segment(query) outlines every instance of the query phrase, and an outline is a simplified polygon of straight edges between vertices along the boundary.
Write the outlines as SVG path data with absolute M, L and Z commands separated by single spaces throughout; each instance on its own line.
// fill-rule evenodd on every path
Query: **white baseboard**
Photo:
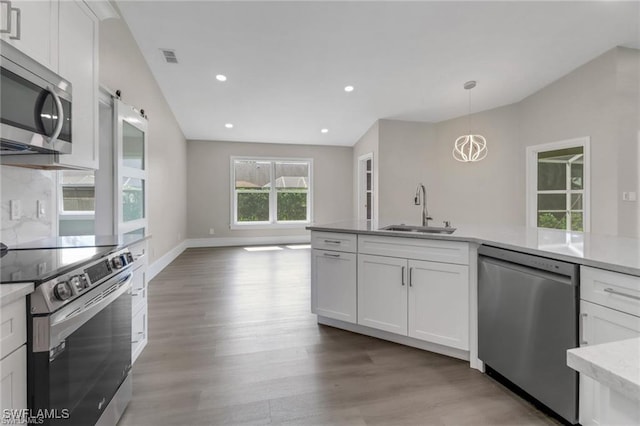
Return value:
M 188 248 L 207 247 L 245 246 L 276 244 L 276 245 L 285 244 L 310 243 L 310 235 L 294 235 L 292 236 L 276 236 L 254 237 L 230 237 L 204 238 L 188 239 Z
M 278 236 L 256 237 L 226 237 L 189 239 L 185 240 L 158 259 L 148 267 L 148 281 L 152 279 L 165 268 L 183 252 L 189 248 L 220 247 L 242 246 L 263 245 L 274 244 L 278 245 L 285 244 L 291 244 L 310 243 L 310 235 L 296 235 L 292 236 Z
M 184 240 L 179 244 L 148 266 L 147 273 L 148 281 L 151 280 L 165 268 L 174 260 L 185 250 L 188 248 L 188 240 Z

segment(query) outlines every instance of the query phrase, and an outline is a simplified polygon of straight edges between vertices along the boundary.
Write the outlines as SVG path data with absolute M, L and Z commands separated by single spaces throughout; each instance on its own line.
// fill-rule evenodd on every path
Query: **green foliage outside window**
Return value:
M 269 221 L 269 192 L 246 192 L 248 193 L 239 192 L 237 196 L 237 222 L 248 222 Z
M 277 221 L 303 221 L 307 220 L 307 195 L 306 191 L 278 191 L 277 198 Z
M 538 227 L 557 229 L 567 229 L 567 215 L 564 213 L 558 213 L 542 212 L 538 214 Z M 571 231 L 583 231 L 583 216 L 581 212 L 571 212 Z

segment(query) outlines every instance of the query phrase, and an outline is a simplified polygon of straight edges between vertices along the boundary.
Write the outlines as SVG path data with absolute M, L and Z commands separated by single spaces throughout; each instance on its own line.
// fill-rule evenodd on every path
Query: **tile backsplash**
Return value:
M 56 235 L 55 219 L 56 215 L 56 171 L 37 170 L 8 166 L 0 166 L 1 223 L 0 234 L 0 240 L 10 247 L 15 244 L 28 242 L 40 238 Z M 21 214 L 19 219 L 11 220 L 10 208 L 11 200 L 19 200 L 21 207 Z M 42 217 L 38 217 L 37 210 L 38 200 L 43 203 L 44 213 Z

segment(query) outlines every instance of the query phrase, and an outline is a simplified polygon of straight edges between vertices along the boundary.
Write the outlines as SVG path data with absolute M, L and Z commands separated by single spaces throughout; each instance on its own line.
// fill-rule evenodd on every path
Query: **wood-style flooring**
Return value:
M 149 343 L 133 368 L 133 398 L 119 423 L 119 426 L 226 425 L 545 425 L 557 423 L 480 372 L 470 369 L 466 362 L 317 324 L 315 316 L 310 313 L 310 254 L 308 249 L 252 252 L 237 248 L 188 249 L 149 284 Z

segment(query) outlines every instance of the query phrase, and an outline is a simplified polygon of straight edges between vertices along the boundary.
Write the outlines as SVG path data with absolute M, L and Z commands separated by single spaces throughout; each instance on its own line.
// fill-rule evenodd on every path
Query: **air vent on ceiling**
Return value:
M 168 49 L 160 49 L 162 52 L 164 56 L 166 62 L 169 63 L 177 64 L 178 62 L 176 55 L 174 50 Z

